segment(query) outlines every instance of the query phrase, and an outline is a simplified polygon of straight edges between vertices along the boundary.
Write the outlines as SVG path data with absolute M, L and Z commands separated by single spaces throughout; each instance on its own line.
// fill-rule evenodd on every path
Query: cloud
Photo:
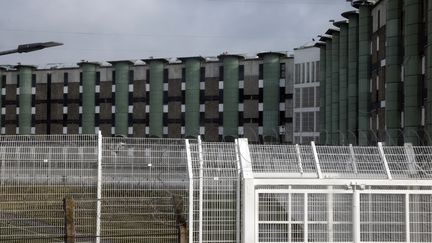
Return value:
M 309 41 L 318 34 L 322 34 L 329 25 L 327 20 L 341 18 L 340 13 L 351 8 L 347 2 L 338 0 L 327 0 L 325 5 L 322 0 L 291 0 L 287 1 L 273 0 L 129 0 L 122 1 L 108 0 L 18 0 L 10 1 L 2 0 L 3 13 L 0 17 L 0 33 L 2 37 L 1 50 L 12 48 L 19 44 L 40 41 L 55 41 L 64 42 L 64 46 L 21 55 L 12 55 L 0 57 L 0 63 L 14 63 L 43 64 L 53 62 L 75 63 L 83 59 L 95 60 L 136 59 L 152 56 L 168 57 L 200 55 L 210 56 L 216 55 L 225 50 L 235 53 L 252 53 L 264 50 L 288 51 Z

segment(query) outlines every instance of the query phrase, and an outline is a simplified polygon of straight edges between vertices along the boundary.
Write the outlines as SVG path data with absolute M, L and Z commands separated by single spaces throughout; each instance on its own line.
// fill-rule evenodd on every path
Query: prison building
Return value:
M 321 77 L 319 76 L 320 58 L 320 50 L 312 45 L 306 45 L 295 49 L 294 50 L 294 119 L 293 123 L 294 127 L 294 143 L 299 144 L 310 144 L 311 141 L 319 141 L 320 109 L 320 81 Z
M 387 0 L 372 1 L 362 0 L 352 1 L 353 11 L 342 13 L 343 20 L 335 22 L 333 26 L 322 35 L 320 41 L 316 46 L 321 49 L 321 76 L 326 78 L 321 83 L 323 93 L 320 108 L 323 112 L 321 135 L 326 144 L 336 145 L 343 144 L 373 145 L 380 141 L 384 142 L 389 145 L 400 145 L 404 143 L 411 143 L 415 145 L 431 144 L 432 124 L 432 89 L 428 88 L 432 85 L 431 65 L 432 53 L 431 48 L 427 48 L 432 41 L 432 28 L 427 28 L 432 19 L 429 13 L 432 9 L 430 1 L 412 0 L 395 1 Z
M 192 57 L 184 57 L 173 60 L 158 58 L 151 58 L 136 62 L 125 60 L 110 61 L 105 63 L 82 61 L 74 67 L 40 69 L 27 65 L 19 65 L 0 71 L 2 79 L 1 120 L 1 133 L 10 135 L 17 134 L 94 134 L 101 129 L 103 136 L 122 136 L 168 138 L 195 138 L 200 134 L 205 141 L 234 141 L 235 138 L 244 137 L 255 143 L 269 142 L 274 143 L 292 143 L 292 70 L 293 58 L 277 52 L 264 52 L 252 57 L 224 53 L 214 58 Z

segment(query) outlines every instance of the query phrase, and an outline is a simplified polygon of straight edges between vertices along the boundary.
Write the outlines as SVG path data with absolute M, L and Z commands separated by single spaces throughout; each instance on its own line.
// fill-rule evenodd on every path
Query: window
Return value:
M 280 78 L 283 79 L 285 78 L 285 63 L 281 63 L 280 66 Z
M 300 64 L 295 64 L 295 84 L 300 84 Z
M 294 96 L 295 102 L 295 108 L 301 108 L 301 89 L 297 88 L 296 87 Z
M 306 66 L 307 66 L 306 71 L 306 81 L 308 84 L 311 80 L 310 79 L 310 63 L 308 62 Z
M 316 81 L 319 81 L 317 82 L 321 81 L 320 72 L 320 61 L 317 61 L 316 64 Z
M 305 83 L 305 63 L 303 63 L 301 64 L 302 68 L 301 73 L 302 77 L 301 75 L 302 81 L 302 83 Z
M 311 78 L 311 82 L 315 82 L 316 81 L 315 78 L 315 62 L 311 62 L 312 71 L 311 72 L 312 77 Z
M 303 113 L 302 114 L 302 131 L 305 132 L 313 132 L 314 130 L 314 112 L 305 112 Z
M 302 107 L 306 108 L 307 107 L 313 107 L 314 105 L 315 100 L 314 95 L 314 87 L 309 87 L 307 88 L 303 88 L 302 91 Z

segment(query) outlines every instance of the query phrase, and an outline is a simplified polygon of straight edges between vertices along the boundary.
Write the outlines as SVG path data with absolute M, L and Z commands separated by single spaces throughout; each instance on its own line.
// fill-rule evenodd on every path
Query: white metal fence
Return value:
M 179 226 L 186 226 L 189 230 L 189 242 L 424 242 L 432 242 L 432 147 L 415 147 L 408 145 L 397 147 L 371 147 L 296 145 L 250 145 L 244 138 L 232 143 L 208 143 L 197 140 L 110 138 L 92 135 L 56 136 L 0 136 L 0 241 L 21 242 L 62 242 L 64 235 L 64 218 L 62 198 L 71 194 L 75 202 L 76 242 L 179 242 Z

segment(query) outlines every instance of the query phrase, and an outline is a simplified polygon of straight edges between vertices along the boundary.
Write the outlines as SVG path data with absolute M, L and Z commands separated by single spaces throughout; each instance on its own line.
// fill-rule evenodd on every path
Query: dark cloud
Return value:
M 322 34 L 329 25 L 328 20 L 341 18 L 340 13 L 351 8 L 346 1 L 340 0 L 172 0 L 127 0 L 123 1 L 105 0 L 17 0 L 11 1 L 1 0 L 3 12 L 0 16 L 0 34 L 2 38 L 0 50 L 14 48 L 18 44 L 51 40 L 63 42 L 64 46 L 32 53 L 0 57 L 0 64 L 14 64 L 18 62 L 31 64 L 62 63 L 73 64 L 83 59 L 92 60 L 138 59 L 150 56 L 168 57 L 200 55 L 213 56 L 225 51 L 236 53 L 254 53 L 265 50 L 288 51 L 309 41 L 318 34 Z

